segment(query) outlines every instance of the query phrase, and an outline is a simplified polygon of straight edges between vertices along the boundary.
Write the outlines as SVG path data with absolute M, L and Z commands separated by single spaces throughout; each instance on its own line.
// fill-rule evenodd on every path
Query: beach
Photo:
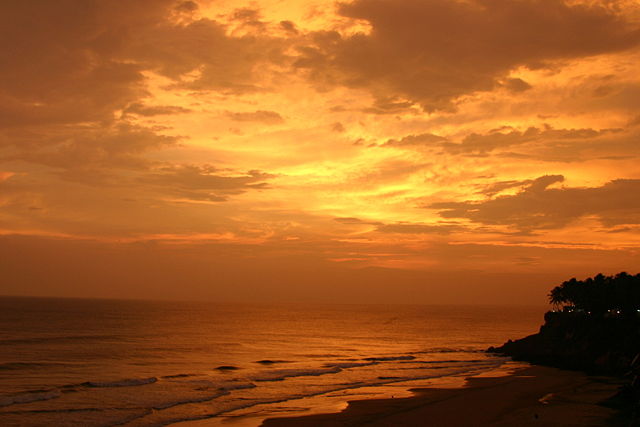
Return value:
M 306 416 L 266 419 L 262 425 L 266 427 L 345 426 L 529 426 L 628 426 L 629 421 L 622 420 L 614 409 L 598 404 L 615 395 L 621 384 L 621 380 L 608 377 L 590 377 L 583 373 L 540 366 L 520 366 L 507 375 L 487 373 L 467 378 L 465 386 L 461 388 L 427 388 L 411 390 L 416 394 L 411 397 L 353 401 L 342 412 L 330 414 L 318 414 Z

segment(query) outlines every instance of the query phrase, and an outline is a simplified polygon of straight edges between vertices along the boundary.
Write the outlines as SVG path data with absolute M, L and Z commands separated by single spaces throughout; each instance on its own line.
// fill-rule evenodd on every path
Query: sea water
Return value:
M 406 388 L 425 380 L 470 376 L 501 366 L 507 359 L 483 352 L 489 346 L 536 332 L 541 322 L 545 307 L 353 305 L 250 305 L 213 303 L 29 298 L 0 298 L 0 426 L 137 426 L 166 425 L 194 420 L 229 420 L 231 414 L 268 416 L 270 406 L 275 414 L 290 402 L 313 401 L 315 406 L 326 396 L 359 396 L 359 390 L 383 390 L 386 385 L 401 384 Z

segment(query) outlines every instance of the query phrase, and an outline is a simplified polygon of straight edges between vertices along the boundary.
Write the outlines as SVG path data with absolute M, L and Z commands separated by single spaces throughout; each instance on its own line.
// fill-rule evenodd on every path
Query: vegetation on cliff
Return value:
M 577 280 L 573 278 L 552 289 L 549 295 L 550 303 L 557 308 L 562 307 L 564 311 L 573 312 L 582 312 L 593 315 L 615 314 L 627 317 L 636 317 L 640 311 L 640 274 L 632 275 L 622 272 L 614 276 L 606 276 L 599 274 L 594 277 L 584 280 Z
M 632 275 L 623 272 L 613 276 L 598 275 L 584 280 L 571 279 L 552 289 L 549 295 L 550 302 L 555 309 L 545 314 L 545 322 L 538 333 L 515 341 L 510 341 L 499 347 L 488 350 L 508 355 L 517 360 L 522 360 L 569 369 L 575 369 L 598 373 L 621 375 L 629 371 L 631 363 L 640 351 L 640 274 Z

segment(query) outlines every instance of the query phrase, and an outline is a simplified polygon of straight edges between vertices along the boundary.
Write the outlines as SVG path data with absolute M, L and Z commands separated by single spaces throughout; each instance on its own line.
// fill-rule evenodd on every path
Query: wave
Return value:
M 153 406 L 153 410 L 162 410 L 171 408 L 176 406 L 193 403 L 199 403 L 208 402 L 222 396 L 230 394 L 225 390 L 219 390 L 218 392 L 209 395 L 192 398 L 175 401 L 165 403 Z
M 118 340 L 123 338 L 117 335 L 70 335 L 68 336 L 49 336 L 25 338 L 7 339 L 0 339 L 0 346 L 5 345 L 28 344 L 46 343 L 63 341 L 77 341 L 100 340 Z
M 219 390 L 225 391 L 229 391 L 254 388 L 258 387 L 255 384 L 251 383 L 244 383 L 242 384 L 231 385 L 227 385 L 220 387 L 219 386 Z
M 87 387 L 105 388 L 112 387 L 120 387 L 139 386 L 154 383 L 159 380 L 155 377 L 148 377 L 150 378 L 127 379 L 117 381 L 107 382 L 97 382 L 91 381 L 80 384 Z
M 489 362 L 492 360 L 490 359 L 474 359 L 462 360 L 453 359 L 449 360 L 430 360 L 432 361 L 417 360 L 405 361 L 401 363 L 410 364 L 437 364 L 458 363 L 462 363 L 475 364 Z
M 321 358 L 339 358 L 343 356 L 344 355 L 339 354 L 327 353 L 320 353 L 316 354 L 302 354 L 301 356 L 305 358 L 314 358 L 312 359 Z
M 362 359 L 362 360 L 379 362 L 384 361 L 396 361 L 409 360 L 413 360 L 417 358 L 414 356 L 406 355 L 404 356 L 390 356 L 374 357 L 370 357 Z
M 102 412 L 112 410 L 125 410 L 129 408 L 106 408 L 86 407 L 84 408 L 74 408 L 52 409 L 36 409 L 14 410 L 3 410 L 1 414 L 55 414 L 75 413 L 84 412 Z
M 338 373 L 342 371 L 342 369 L 338 367 L 326 367 L 328 368 L 312 369 L 283 369 L 275 370 L 258 374 L 249 378 L 250 380 L 258 382 L 275 381 L 281 381 L 287 378 L 293 377 L 312 376 L 318 376 Z
M 161 376 L 160 378 L 164 379 L 168 379 L 183 378 L 197 376 L 194 374 L 172 374 L 174 375 L 169 375 Z
M 330 388 L 315 392 L 296 394 L 283 398 L 263 398 L 255 401 L 237 405 L 219 411 L 181 416 L 170 416 L 157 422 L 158 425 L 165 425 L 183 422 L 209 419 L 226 414 L 260 405 L 266 405 L 298 400 L 305 398 L 347 390 L 353 390 L 365 387 L 378 386 L 389 384 L 453 376 L 470 375 L 481 372 L 486 369 L 479 369 L 473 365 L 439 375 L 432 373 L 427 375 L 409 376 L 380 376 L 376 380 L 365 382 L 356 382 L 337 384 Z M 332 370 L 322 369 L 277 370 L 272 373 L 279 373 L 281 377 L 312 375 L 320 375 L 340 372 L 339 367 Z M 205 398 L 197 398 L 174 403 L 158 409 L 167 408 L 187 403 L 206 401 Z M 233 386 L 238 389 L 257 387 L 249 382 Z M 276 381 L 279 379 L 274 375 L 266 381 Z M 226 390 L 220 389 L 224 394 L 229 394 L 231 389 Z M 502 363 L 496 363 L 497 367 Z M 236 401 L 241 402 L 243 398 Z M 147 416 L 143 414 L 140 418 Z
M 396 383 L 439 378 L 450 376 L 467 375 L 483 371 L 479 369 L 459 369 L 459 370 L 440 375 L 428 375 L 408 377 L 388 376 L 390 377 L 377 377 L 378 381 L 349 383 L 338 386 L 313 393 L 305 393 L 297 395 L 292 395 L 286 398 L 276 399 L 262 399 L 233 407 L 216 412 L 183 417 L 178 417 L 172 418 L 163 422 L 164 425 L 189 421 L 193 421 L 209 419 L 226 414 L 260 405 L 265 405 L 293 401 L 310 397 L 328 394 L 346 390 L 353 390 L 365 387 L 377 386 Z
M 344 369 L 358 367 L 369 366 L 379 364 L 379 362 L 377 361 L 370 361 L 366 362 L 347 362 L 327 363 L 322 366 L 329 368 L 337 368 Z
M 268 365 L 284 363 L 290 363 L 289 361 L 283 360 L 275 360 L 263 359 L 265 360 L 261 360 L 254 362 L 256 363 L 264 365 Z
M 421 354 L 444 353 L 485 353 L 484 349 L 472 348 L 473 347 L 456 348 L 452 348 L 444 347 L 438 348 L 432 348 L 420 351 L 409 352 L 409 354 Z
M 53 399 L 57 398 L 61 396 L 61 392 L 56 389 L 51 390 L 42 390 L 18 393 L 12 395 L 8 395 L 0 396 L 0 407 L 9 406 L 15 404 L 21 404 L 47 400 Z
M 154 413 L 182 405 L 210 402 L 222 396 L 229 395 L 234 390 L 253 388 L 257 386 L 252 383 L 242 383 L 240 384 L 230 385 L 219 387 L 216 393 L 198 397 L 183 399 L 153 406 L 152 410 L 150 410 L 142 414 L 133 416 L 128 419 L 113 425 L 125 425 L 133 421 L 142 419 Z M 202 419 L 208 419 L 214 417 L 210 414 L 205 414 L 207 415 L 194 417 L 180 418 L 172 418 L 165 420 L 156 425 L 164 425 L 187 421 L 192 421 Z
M 32 368 L 46 368 L 54 366 L 62 366 L 60 367 L 69 366 L 72 364 L 60 362 L 7 362 L 5 363 L 0 363 L 0 370 L 16 370 Z
M 410 370 L 419 369 L 423 367 L 427 369 L 463 368 L 474 369 L 493 366 L 502 363 L 496 360 L 486 359 L 477 359 L 473 360 L 453 360 L 431 361 L 416 361 L 400 362 L 407 367 L 395 367 L 394 370 Z

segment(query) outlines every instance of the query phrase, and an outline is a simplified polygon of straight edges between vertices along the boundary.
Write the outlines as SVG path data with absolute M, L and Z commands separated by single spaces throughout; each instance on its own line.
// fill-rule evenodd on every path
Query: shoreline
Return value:
M 247 408 L 234 410 L 215 417 L 177 422 L 171 425 L 189 427 L 259 427 L 268 420 L 282 417 L 291 418 L 305 418 L 315 415 L 336 415 L 347 409 L 352 402 L 392 399 L 409 398 L 416 397 L 416 390 L 427 389 L 459 389 L 465 387 L 468 376 L 481 376 L 489 374 L 500 376 L 507 376 L 516 369 L 529 364 L 511 361 L 491 369 L 474 374 L 472 373 L 440 376 L 374 385 L 367 385 L 297 398 L 288 399 L 283 401 L 253 405 Z
M 408 397 L 359 400 L 349 401 L 345 409 L 339 412 L 282 417 L 267 417 L 260 425 L 267 427 L 348 426 L 366 425 L 371 426 L 405 426 L 420 425 L 449 426 L 622 426 L 628 425 L 615 409 L 598 404 L 615 395 L 622 383 L 620 379 L 609 377 L 593 377 L 581 372 L 536 365 L 521 366 L 506 374 L 499 369 L 467 378 L 464 387 L 452 388 L 433 387 L 410 389 L 415 395 Z

